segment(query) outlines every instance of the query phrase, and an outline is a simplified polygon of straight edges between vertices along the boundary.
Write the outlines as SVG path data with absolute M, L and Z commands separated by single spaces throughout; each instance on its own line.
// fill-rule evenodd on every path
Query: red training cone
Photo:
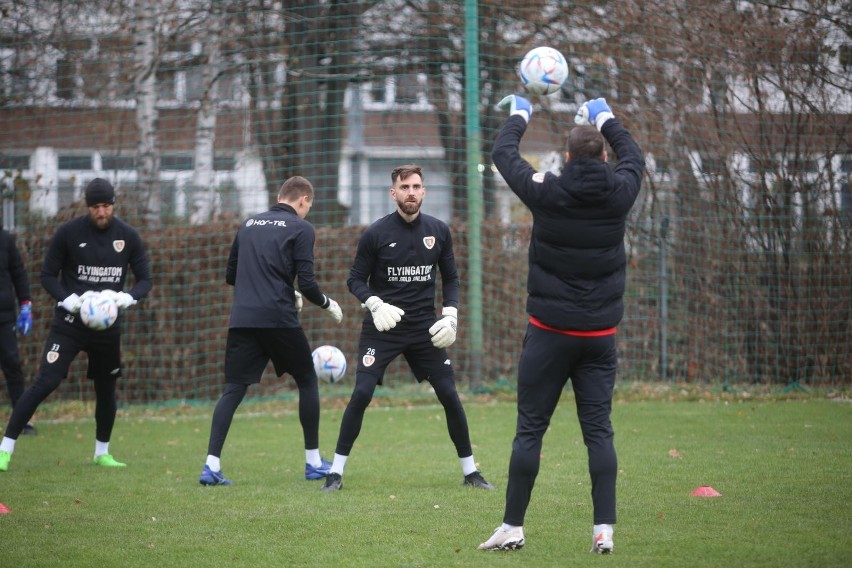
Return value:
M 722 495 L 709 485 L 705 485 L 700 486 L 691 493 L 691 496 L 696 497 L 719 497 Z
M 11 513 L 11 510 L 7 508 L 4 504 L 0 503 L 0 514 L 6 514 Z

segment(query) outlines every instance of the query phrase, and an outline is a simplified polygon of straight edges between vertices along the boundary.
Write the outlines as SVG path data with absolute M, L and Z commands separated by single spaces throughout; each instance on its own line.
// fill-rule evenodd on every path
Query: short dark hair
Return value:
M 398 179 L 404 180 L 414 174 L 419 175 L 423 180 L 422 170 L 421 166 L 414 164 L 406 164 L 393 169 L 391 173 L 392 184 L 395 184 Z
M 593 125 L 584 125 L 573 128 L 569 133 L 567 143 L 569 155 L 572 159 L 595 158 L 601 158 L 604 151 L 604 138 Z
M 312 202 L 314 194 L 314 190 L 310 181 L 301 176 L 293 176 L 285 181 L 280 188 L 278 194 L 279 201 L 286 201 L 291 202 L 296 201 L 303 196 L 307 196 Z

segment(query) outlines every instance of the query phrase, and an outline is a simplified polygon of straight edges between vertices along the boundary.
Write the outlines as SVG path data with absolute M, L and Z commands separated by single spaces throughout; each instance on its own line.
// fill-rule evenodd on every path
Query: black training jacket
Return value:
M 18 303 L 31 300 L 30 292 L 29 279 L 23 260 L 16 245 L 15 238 L 10 232 L 4 229 L 0 229 L 0 324 L 16 320 Z
M 307 221 L 299 217 L 294 208 L 289 205 L 279 203 L 267 211 L 248 218 L 238 230 L 232 245 L 226 268 L 226 283 L 235 286 L 229 328 L 295 328 L 300 327 L 297 309 L 295 305 L 294 282 L 298 279 L 298 287 L 304 298 L 321 307 L 328 307 L 328 301 L 316 281 L 314 271 L 314 252 L 315 234 L 314 227 Z
M 552 173 L 538 174 L 519 154 L 519 144 L 527 126 L 522 117 L 514 115 L 507 120 L 497 137 L 492 153 L 493 162 L 511 189 L 532 212 L 533 224 L 529 255 L 527 312 L 546 325 L 563 330 L 592 331 L 610 329 L 622 320 L 626 259 L 624 240 L 626 218 L 639 193 L 644 169 L 644 159 L 640 149 L 618 119 L 609 119 L 601 131 L 619 159 L 615 166 L 593 159 L 570 160 L 558 176 Z

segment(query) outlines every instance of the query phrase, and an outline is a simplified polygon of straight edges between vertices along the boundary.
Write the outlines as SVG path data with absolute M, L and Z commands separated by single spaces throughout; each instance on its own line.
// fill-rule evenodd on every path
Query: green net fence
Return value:
M 463 290 L 459 341 L 451 348 L 460 383 L 476 390 L 511 385 L 525 327 L 525 278 L 531 217 L 490 165 L 491 144 L 506 115 L 495 103 L 521 88 L 515 69 L 526 50 L 543 44 L 558 48 L 568 60 L 570 77 L 555 95 L 530 97 L 535 109 L 521 151 L 539 170 L 559 171 L 564 138 L 582 101 L 604 96 L 641 145 L 648 163 L 642 194 L 629 218 L 627 315 L 619 328 L 620 380 L 704 383 L 732 388 L 759 383 L 786 389 L 847 386 L 852 382 L 852 136 L 852 43 L 847 2 L 563 1 L 212 1 L 95 0 L 84 2 L 8 1 L 3 3 L 0 32 L 0 168 L 3 173 L 3 225 L 16 233 L 31 276 L 36 317 L 33 333 L 20 340 L 26 375 L 36 374 L 53 304 L 38 284 L 46 243 L 59 223 L 84 212 L 81 189 L 95 176 L 111 179 L 119 191 L 117 214 L 140 228 L 152 258 L 156 284 L 150 296 L 130 311 L 125 328 L 123 398 L 129 402 L 208 400 L 219 396 L 231 290 L 224 282 L 225 259 L 240 218 L 267 208 L 282 181 L 295 173 L 311 179 L 318 192 L 309 220 L 316 225 L 318 281 L 346 312 L 341 327 L 312 305 L 303 310 L 303 324 L 312 344 L 334 343 L 354 362 L 362 311 L 344 283 L 364 226 L 395 209 L 389 195 L 391 168 L 410 161 L 423 165 L 427 193 L 423 211 L 448 221 L 453 231 Z M 55 396 L 89 397 L 83 355 Z M 389 368 L 388 388 L 411 381 L 403 362 Z M 257 394 L 279 394 L 292 388 L 268 374 Z

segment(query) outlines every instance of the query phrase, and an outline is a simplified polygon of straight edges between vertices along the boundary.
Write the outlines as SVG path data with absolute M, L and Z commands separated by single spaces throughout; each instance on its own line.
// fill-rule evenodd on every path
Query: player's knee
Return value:
M 36 378 L 32 386 L 33 389 L 37 389 L 39 392 L 44 393 L 44 397 L 54 391 L 60 384 L 63 378 L 58 376 L 38 375 Z
M 451 375 L 433 380 L 431 384 L 436 395 L 439 400 L 444 407 L 453 406 L 462 406 L 455 385 L 454 377 Z
M 370 388 L 366 385 L 357 385 L 353 391 L 349 404 L 355 408 L 364 409 L 369 405 L 372 399 L 374 391 L 374 388 Z

